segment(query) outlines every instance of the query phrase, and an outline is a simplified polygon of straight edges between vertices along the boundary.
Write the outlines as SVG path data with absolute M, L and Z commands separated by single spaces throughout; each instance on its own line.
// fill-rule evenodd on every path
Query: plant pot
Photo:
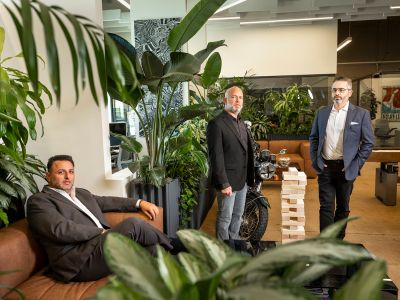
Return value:
M 209 177 L 205 177 L 200 181 L 199 188 L 199 193 L 197 199 L 197 205 L 193 208 L 192 219 L 188 227 L 195 229 L 199 229 L 207 215 L 213 204 L 216 195 L 216 191 L 211 185 L 211 180 Z
M 129 196 L 135 199 L 143 199 L 163 208 L 163 212 L 164 232 L 170 237 L 177 237 L 176 232 L 179 228 L 179 207 L 180 185 L 178 179 L 174 179 L 168 182 L 165 186 L 161 187 L 157 187 L 151 184 L 143 183 L 136 179 L 128 183 L 128 190 Z

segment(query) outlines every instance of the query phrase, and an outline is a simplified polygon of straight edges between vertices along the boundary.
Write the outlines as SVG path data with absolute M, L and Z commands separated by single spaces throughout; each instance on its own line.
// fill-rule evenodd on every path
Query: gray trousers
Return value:
M 216 235 L 219 240 L 239 239 L 239 233 L 242 217 L 244 211 L 247 189 L 246 183 L 242 189 L 238 191 L 234 191 L 231 196 L 227 196 L 218 191 L 217 195 L 218 207 L 216 225 Z

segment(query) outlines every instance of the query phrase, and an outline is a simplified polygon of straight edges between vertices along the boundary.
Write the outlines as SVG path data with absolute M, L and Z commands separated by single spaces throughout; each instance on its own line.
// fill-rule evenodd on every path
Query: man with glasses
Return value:
M 345 77 L 336 77 L 333 82 L 332 89 L 332 104 L 319 109 L 316 115 L 310 135 L 310 153 L 313 167 L 318 175 L 320 210 L 320 231 L 333 223 L 349 216 L 349 201 L 353 188 L 353 184 L 361 169 L 373 149 L 373 135 L 369 111 L 350 103 L 349 98 L 352 94 L 352 80 Z M 345 227 L 338 235 L 342 240 L 345 236 Z

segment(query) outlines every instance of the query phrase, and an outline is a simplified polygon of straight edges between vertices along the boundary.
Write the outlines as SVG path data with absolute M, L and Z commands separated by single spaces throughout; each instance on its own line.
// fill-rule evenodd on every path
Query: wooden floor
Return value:
M 377 256 L 386 260 L 388 267 L 388 274 L 395 283 L 397 287 L 400 287 L 400 197 L 399 183 L 397 186 L 397 206 L 386 206 L 375 197 L 375 169 L 379 167 L 379 163 L 370 162 L 365 164 L 361 174 L 356 180 L 350 204 L 351 216 L 360 216 L 358 220 L 350 222 L 347 228 L 345 240 L 362 244 L 372 253 Z M 266 232 L 263 237 L 263 240 L 281 241 L 281 237 L 280 228 L 281 224 L 280 199 L 280 182 L 265 182 L 263 185 L 263 192 L 269 199 L 271 206 L 269 223 Z M 311 237 L 319 234 L 319 208 L 317 179 L 308 179 L 305 199 L 306 231 L 306 237 Z M 201 229 L 211 235 L 215 235 L 215 217 L 216 203 L 210 211 Z

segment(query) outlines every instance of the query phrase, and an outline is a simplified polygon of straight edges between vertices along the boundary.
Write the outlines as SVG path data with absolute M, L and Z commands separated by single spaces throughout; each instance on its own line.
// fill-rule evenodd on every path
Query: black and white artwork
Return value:
M 134 21 L 135 37 L 135 48 L 140 59 L 145 51 L 152 51 L 164 64 L 169 60 L 170 54 L 170 50 L 167 44 L 167 40 L 169 33 L 175 25 L 179 23 L 180 18 L 167 18 L 163 19 L 138 20 Z M 150 92 L 146 87 L 142 87 L 145 91 L 144 101 L 150 117 L 151 118 L 156 107 L 156 96 Z M 183 105 L 183 88 L 182 84 L 179 84 L 174 93 L 170 106 L 173 110 Z M 163 111 L 165 112 L 167 104 L 173 91 L 169 85 L 165 85 L 163 92 Z M 140 114 L 144 115 L 144 108 L 142 103 L 137 107 Z M 140 135 L 142 135 L 142 131 L 140 128 Z

